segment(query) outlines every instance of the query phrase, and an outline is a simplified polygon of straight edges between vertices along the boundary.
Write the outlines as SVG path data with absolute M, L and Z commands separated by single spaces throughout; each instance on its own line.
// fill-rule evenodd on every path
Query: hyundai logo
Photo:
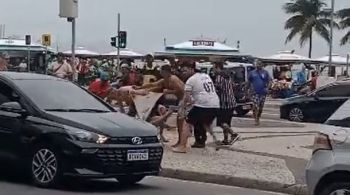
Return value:
M 133 137 L 131 140 L 134 145 L 138 145 L 142 144 L 142 138 L 140 137 Z

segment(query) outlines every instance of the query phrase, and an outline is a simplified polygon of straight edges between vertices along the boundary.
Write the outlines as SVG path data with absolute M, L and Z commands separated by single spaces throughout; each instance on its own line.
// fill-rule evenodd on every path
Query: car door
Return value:
M 18 134 L 21 128 L 22 119 L 21 114 L 13 112 L 9 110 L 5 109 L 0 109 L 0 157 L 5 158 L 13 158 L 17 157 L 15 150 L 19 143 L 20 139 Z M 14 102 L 19 99 L 17 99 L 13 90 L 10 86 L 0 80 L 0 106 L 10 102 Z
M 337 84 L 339 85 L 332 85 L 321 90 L 316 92 L 314 98 L 313 104 L 311 106 L 310 113 L 316 121 L 317 122 L 324 122 L 350 97 L 350 86 L 342 84 Z

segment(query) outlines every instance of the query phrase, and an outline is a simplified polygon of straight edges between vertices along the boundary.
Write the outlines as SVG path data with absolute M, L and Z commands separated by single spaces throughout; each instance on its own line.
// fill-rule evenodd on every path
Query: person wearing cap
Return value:
M 94 81 L 89 85 L 88 90 L 97 96 L 103 99 L 104 99 L 108 96 L 112 89 L 112 87 L 110 84 L 109 79 L 109 75 L 107 72 L 103 71 L 101 71 L 100 74 L 100 78 L 99 78 Z
M 160 73 L 159 68 L 155 62 L 154 61 L 154 56 L 151 54 L 147 54 L 145 58 L 146 58 L 146 63 L 143 68 L 142 72 L 143 76 L 143 84 L 147 84 L 150 83 L 151 80 L 155 80 L 155 81 L 159 79 L 160 77 Z

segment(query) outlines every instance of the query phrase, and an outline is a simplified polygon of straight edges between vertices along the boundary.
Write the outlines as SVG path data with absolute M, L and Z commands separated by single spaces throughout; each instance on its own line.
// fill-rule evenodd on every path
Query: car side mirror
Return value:
M 0 105 L 0 110 L 4 111 L 9 112 L 20 114 L 23 116 L 26 116 L 28 114 L 26 110 L 22 108 L 22 106 L 17 102 L 6 102 Z

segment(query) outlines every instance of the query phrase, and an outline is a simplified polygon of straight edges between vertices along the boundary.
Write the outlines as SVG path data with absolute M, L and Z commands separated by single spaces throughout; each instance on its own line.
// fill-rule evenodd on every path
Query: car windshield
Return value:
M 350 100 L 347 100 L 343 105 L 339 107 L 339 109 L 335 112 L 333 114 L 326 122 L 326 124 L 331 125 L 343 127 L 350 127 L 350 115 L 349 117 L 350 109 Z
M 236 67 L 232 68 L 232 69 L 234 73 L 234 81 L 238 83 L 246 82 L 245 81 L 245 68 L 243 67 Z
M 15 83 L 40 109 L 48 111 L 76 112 L 110 112 L 111 110 L 97 99 L 79 87 L 72 83 L 67 81 L 59 80 L 17 80 Z

